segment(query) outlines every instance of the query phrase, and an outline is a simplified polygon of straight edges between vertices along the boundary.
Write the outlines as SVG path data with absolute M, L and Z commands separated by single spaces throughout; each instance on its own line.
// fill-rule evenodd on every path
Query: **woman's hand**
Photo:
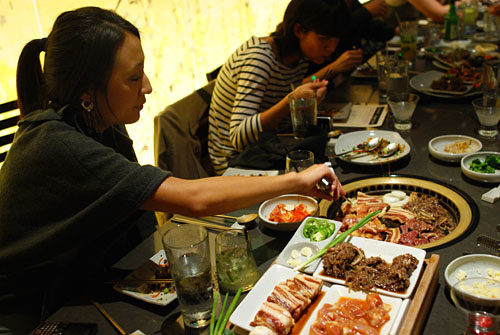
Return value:
M 363 54 L 361 49 L 354 49 L 346 51 L 335 60 L 330 66 L 336 73 L 341 72 L 346 72 L 354 69 L 360 65 L 363 61 Z
M 299 92 L 306 91 L 314 90 L 316 93 L 316 95 L 318 103 L 324 98 L 327 92 L 327 88 L 328 82 L 327 80 L 321 80 L 317 79 L 313 81 L 303 84 L 299 86 L 291 93 L 289 93 L 293 96 L 294 92 L 298 94 Z
M 324 164 L 317 164 L 297 174 L 299 181 L 296 186 L 300 186 L 296 193 L 317 197 L 329 200 L 333 200 L 337 199 L 341 196 L 345 195 L 345 192 L 340 182 L 334 172 L 329 167 Z M 325 191 L 321 190 L 317 186 L 320 182 L 322 178 L 324 178 L 329 181 L 331 186 L 329 190 Z

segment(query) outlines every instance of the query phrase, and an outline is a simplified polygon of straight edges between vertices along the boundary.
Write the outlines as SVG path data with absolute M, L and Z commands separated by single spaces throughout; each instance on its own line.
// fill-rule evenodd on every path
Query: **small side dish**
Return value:
M 319 218 L 309 218 L 304 225 L 303 231 L 303 235 L 307 238 L 312 241 L 322 241 L 331 236 L 335 233 L 335 224 L 331 220 Z
M 495 183 L 500 182 L 500 171 L 499 167 L 500 159 L 500 152 L 484 151 L 482 152 L 477 152 L 469 154 L 463 157 L 461 161 L 461 169 L 464 174 L 468 177 L 474 180 L 482 182 Z
M 428 146 L 429 153 L 435 158 L 443 161 L 452 162 L 459 162 L 461 158 L 470 153 L 476 152 L 482 149 L 482 142 L 473 137 L 462 135 L 443 135 L 434 138 L 429 141 Z
M 279 231 L 295 231 L 306 217 L 314 215 L 318 208 L 318 203 L 314 198 L 296 194 L 287 194 L 270 199 L 262 203 L 258 212 L 261 223 L 268 228 Z

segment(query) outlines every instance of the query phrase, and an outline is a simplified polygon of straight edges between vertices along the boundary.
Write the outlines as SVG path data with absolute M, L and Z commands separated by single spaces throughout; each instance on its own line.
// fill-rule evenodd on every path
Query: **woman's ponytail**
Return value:
M 34 110 L 44 108 L 47 106 L 47 100 L 45 92 L 44 80 L 40 60 L 40 53 L 45 50 L 46 38 L 35 39 L 26 44 L 22 51 L 18 61 L 17 72 L 16 76 L 17 86 L 18 103 L 20 110 L 21 118 L 25 116 Z

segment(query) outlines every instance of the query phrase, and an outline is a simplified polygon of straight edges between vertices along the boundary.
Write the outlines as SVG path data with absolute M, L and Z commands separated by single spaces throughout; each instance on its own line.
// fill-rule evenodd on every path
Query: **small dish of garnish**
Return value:
M 262 203 L 259 209 L 259 217 L 266 227 L 274 230 L 283 231 L 295 231 L 300 225 L 304 218 L 314 215 L 318 209 L 318 203 L 314 198 L 297 194 L 289 194 L 273 198 Z
M 461 163 L 461 169 L 464 174 L 468 177 L 474 180 L 482 182 L 495 183 L 500 182 L 500 152 L 485 151 L 483 152 L 478 152 L 467 155 L 462 158 Z
M 429 141 L 428 146 L 429 153 L 434 157 L 440 160 L 450 162 L 459 162 L 465 155 L 476 152 L 482 149 L 482 143 L 477 139 L 469 136 L 461 135 L 444 135 L 433 138 Z

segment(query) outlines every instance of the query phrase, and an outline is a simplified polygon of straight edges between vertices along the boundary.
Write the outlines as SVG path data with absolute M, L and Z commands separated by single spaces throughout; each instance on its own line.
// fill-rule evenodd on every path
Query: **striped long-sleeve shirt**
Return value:
M 217 173 L 222 174 L 227 167 L 228 160 L 236 155 L 249 145 L 257 142 L 259 133 L 262 129 L 259 113 L 266 111 L 286 96 L 291 90 L 292 83 L 296 86 L 300 85 L 307 72 L 308 63 L 302 59 L 295 68 L 289 68 L 278 62 L 269 43 L 260 38 L 253 37 L 235 51 L 223 66 L 217 78 L 211 102 L 209 117 L 209 152 L 211 161 Z

